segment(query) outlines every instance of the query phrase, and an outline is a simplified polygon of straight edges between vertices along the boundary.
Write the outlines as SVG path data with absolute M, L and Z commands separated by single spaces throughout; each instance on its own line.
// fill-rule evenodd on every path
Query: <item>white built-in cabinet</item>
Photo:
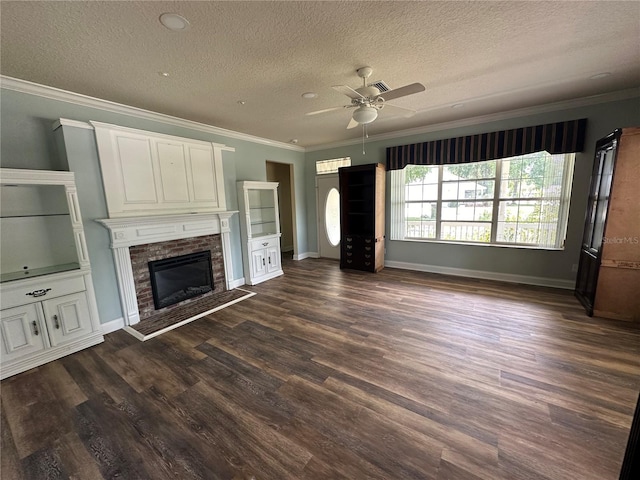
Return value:
M 254 285 L 278 276 L 282 275 L 280 239 L 281 235 L 278 206 L 278 182 L 241 181 L 237 183 L 240 212 L 243 259 L 245 282 Z
M 224 211 L 226 207 L 222 166 L 222 150 L 227 149 L 224 145 L 161 134 L 92 121 L 95 132 L 108 209 L 110 218 L 177 213 L 196 213 Z
M 5 378 L 103 341 L 96 304 L 87 249 L 73 173 L 53 171 L 10 169 L 0 169 L 0 240 L 2 247 L 0 262 L 0 293 L 2 300 L 0 315 L 0 378 Z

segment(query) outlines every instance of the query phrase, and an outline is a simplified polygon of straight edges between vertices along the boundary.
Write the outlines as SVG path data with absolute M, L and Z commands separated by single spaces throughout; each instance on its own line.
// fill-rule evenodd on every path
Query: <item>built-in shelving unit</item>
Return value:
M 96 305 L 89 260 L 73 173 L 69 172 L 11 169 L 0 169 L 0 239 L 3 254 L 0 258 L 0 293 L 3 297 L 0 323 L 0 378 L 7 377 L 103 341 Z
M 253 285 L 283 274 L 281 266 L 280 229 L 278 203 L 277 182 L 238 181 L 238 196 L 241 215 L 241 231 L 243 246 L 243 262 L 246 282 Z
M 382 164 L 369 164 L 359 166 L 345 167 L 339 168 L 339 177 L 341 200 L 341 250 L 340 267 L 375 272 L 381 270 L 384 266 L 385 170 Z

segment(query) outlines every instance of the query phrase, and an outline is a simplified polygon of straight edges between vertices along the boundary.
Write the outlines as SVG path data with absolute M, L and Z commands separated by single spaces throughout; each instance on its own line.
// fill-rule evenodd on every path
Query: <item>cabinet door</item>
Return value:
M 78 339 L 92 332 L 89 310 L 85 291 L 79 293 L 73 294 L 49 300 L 43 302 L 43 307 L 46 321 L 49 332 L 52 346 L 58 346 Z
M 4 310 L 1 313 L 0 344 L 0 352 L 2 362 L 27 355 L 36 353 L 45 349 L 47 347 L 45 338 L 48 332 L 42 328 L 40 308 L 40 303 L 35 303 Z
M 150 139 L 141 135 L 118 133 L 113 136 L 116 165 L 118 176 L 111 181 L 121 182 L 121 188 L 116 187 L 123 195 L 122 202 L 124 209 L 139 209 L 146 205 L 156 205 L 158 201 L 157 193 L 155 188 L 156 182 Z M 105 188 L 110 189 L 109 180 L 105 179 Z
M 270 273 L 274 271 L 280 270 L 280 255 L 279 248 L 272 248 L 274 247 L 266 249 L 267 257 L 267 272 Z
M 252 272 L 252 276 L 254 279 L 263 275 L 267 274 L 267 267 L 266 250 L 262 249 L 262 250 L 251 251 Z
M 180 143 L 163 140 L 154 140 L 160 176 L 161 190 L 161 201 L 164 203 L 188 203 L 189 199 L 187 167 L 184 145 Z
M 206 204 L 213 207 L 219 207 L 219 200 L 218 181 L 213 149 L 192 145 L 186 145 L 187 149 L 189 153 L 192 185 L 191 201 L 198 204 Z

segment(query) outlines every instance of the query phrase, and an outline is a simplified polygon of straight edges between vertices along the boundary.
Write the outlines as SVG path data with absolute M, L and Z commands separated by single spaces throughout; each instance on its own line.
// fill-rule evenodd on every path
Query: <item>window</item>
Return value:
M 340 167 L 347 167 L 351 166 L 351 157 L 345 157 L 343 158 L 339 158 L 326 160 L 316 161 L 316 174 L 318 175 L 334 173 L 337 173 Z
M 544 151 L 500 160 L 451 165 L 429 166 L 410 165 L 401 170 L 392 170 L 391 240 L 427 240 L 465 242 L 550 248 L 562 248 L 565 238 L 573 170 L 574 154 L 552 155 Z

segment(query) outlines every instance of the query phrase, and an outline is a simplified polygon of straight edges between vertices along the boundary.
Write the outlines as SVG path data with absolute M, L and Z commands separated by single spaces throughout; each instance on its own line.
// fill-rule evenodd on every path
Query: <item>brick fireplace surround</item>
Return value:
M 225 291 L 226 288 L 221 236 L 217 234 L 139 245 L 130 247 L 129 250 L 134 280 L 140 320 L 143 321 L 151 317 L 165 312 L 180 305 L 184 305 L 198 299 Z M 198 252 L 210 250 L 213 271 L 214 291 L 198 296 L 158 310 L 154 307 L 150 274 L 148 266 L 149 262 Z
M 150 217 L 133 217 L 97 220 L 110 231 L 112 248 L 123 314 L 124 329 L 134 334 L 130 327 L 158 313 L 154 308 L 150 283 L 150 276 L 147 263 L 151 260 L 156 260 L 206 250 L 211 250 L 215 291 L 175 305 L 179 306 L 233 288 L 231 249 L 229 219 L 236 211 L 175 215 L 161 215 Z M 170 306 L 162 310 L 174 308 Z

